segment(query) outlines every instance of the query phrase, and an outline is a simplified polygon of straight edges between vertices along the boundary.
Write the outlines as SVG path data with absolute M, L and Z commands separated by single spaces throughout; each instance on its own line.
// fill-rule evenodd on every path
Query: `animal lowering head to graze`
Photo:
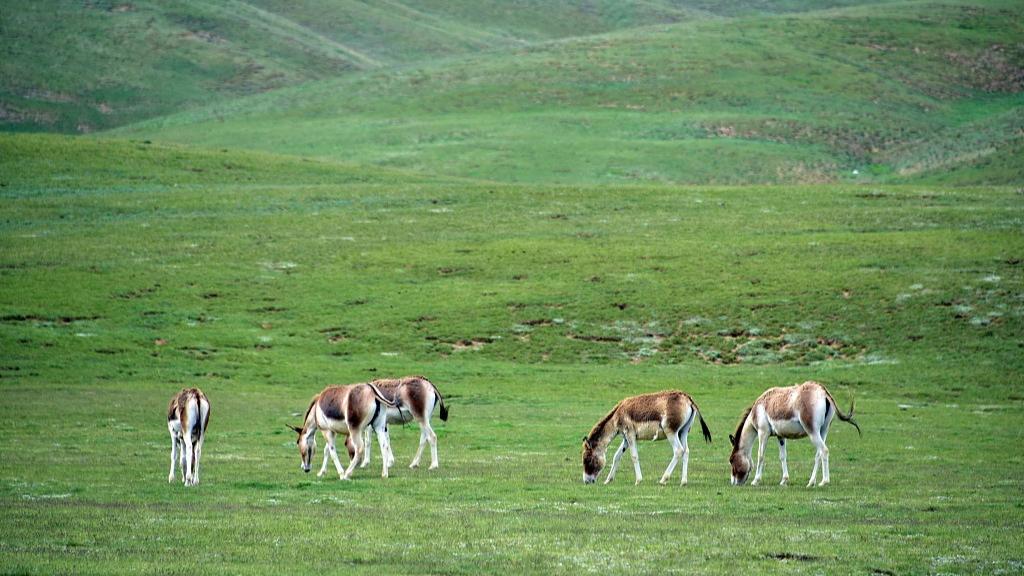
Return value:
M 783 477 L 780 485 L 787 485 L 789 478 L 786 447 L 786 440 L 809 437 L 816 448 L 814 464 L 808 487 L 814 486 L 820 466 L 822 473 L 821 487 L 830 483 L 829 456 L 826 438 L 834 416 L 855 426 L 860 434 L 859 425 L 853 420 L 854 404 L 852 398 L 849 414 L 842 414 L 832 396 L 822 384 L 815 382 L 807 382 L 790 387 L 768 389 L 743 414 L 734 434 L 730 436 L 732 451 L 729 461 L 731 466 L 731 481 L 733 485 L 744 485 L 752 467 L 751 451 L 756 438 L 759 445 L 756 472 L 751 484 L 756 486 L 761 480 L 768 439 L 773 436 L 778 438 Z
M 287 426 L 299 434 L 297 441 L 302 461 L 302 470 L 310 472 L 316 449 L 315 434 L 317 430 L 321 432 L 326 444 L 323 464 L 318 474 L 321 478 L 326 472 L 328 458 L 332 458 L 341 479 L 349 479 L 363 453 L 364 447 L 362 437 L 363 430 L 370 425 L 376 430 L 384 461 L 382 477 L 388 478 L 389 460 L 393 461 L 390 449 L 390 440 L 387 432 L 385 408 L 395 404 L 384 396 L 376 386 L 364 383 L 344 386 L 329 386 L 313 398 L 307 410 L 301 427 Z M 335 438 L 337 434 L 348 435 L 354 456 L 347 469 L 343 470 L 337 452 Z
M 200 480 L 200 462 L 210 411 L 210 404 L 206 395 L 197 387 L 182 390 L 173 397 L 168 408 L 167 421 L 172 443 L 171 463 L 168 481 L 172 483 L 175 479 L 175 465 L 177 461 L 182 474 L 182 480 L 186 486 L 198 485 Z
M 689 455 L 688 434 L 695 418 L 699 420 L 705 440 L 711 443 L 711 434 L 696 405 L 690 396 L 680 391 L 671 390 L 627 398 L 618 403 L 607 415 L 598 422 L 583 440 L 583 452 L 584 484 L 594 483 L 605 465 L 607 446 L 618 435 L 624 439 L 615 454 L 605 484 L 610 483 L 614 478 L 620 458 L 628 447 L 631 452 L 637 485 L 642 481 L 637 448 L 637 441 L 667 439 L 673 450 L 673 456 L 659 483 L 666 484 L 677 464 L 682 459 L 682 472 L 681 485 L 687 484 Z

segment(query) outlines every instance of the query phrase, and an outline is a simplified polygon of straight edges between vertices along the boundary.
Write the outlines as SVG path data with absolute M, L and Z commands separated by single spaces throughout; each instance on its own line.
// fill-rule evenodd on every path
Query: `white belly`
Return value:
M 796 419 L 791 420 L 773 421 L 773 429 L 776 436 L 786 439 L 797 439 L 806 437 L 807 433 L 800 421 Z
M 641 423 L 636 426 L 637 436 L 637 440 L 661 440 L 666 438 L 664 431 L 659 422 L 644 422 L 646 423 Z

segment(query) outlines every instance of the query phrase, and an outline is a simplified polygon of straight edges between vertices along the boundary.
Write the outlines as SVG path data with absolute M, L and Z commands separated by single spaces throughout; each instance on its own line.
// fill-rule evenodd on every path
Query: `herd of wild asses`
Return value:
M 438 468 L 437 437 L 429 422 L 436 408 L 441 419 L 447 421 L 448 411 L 437 387 L 424 376 L 410 376 L 398 379 L 382 379 L 364 383 L 328 387 L 315 396 L 308 406 L 301 426 L 288 426 L 297 432 L 303 471 L 310 472 L 316 449 L 316 432 L 320 431 L 326 444 L 319 476 L 323 476 L 331 459 L 341 479 L 349 479 L 357 466 L 369 463 L 371 430 L 376 433 L 381 452 L 383 478 L 394 462 L 387 425 L 415 421 L 420 427 L 420 444 L 410 468 L 418 467 L 426 443 L 431 447 L 431 469 Z M 732 448 L 730 458 L 732 485 L 745 485 L 752 467 L 752 450 L 756 439 L 759 446 L 757 464 L 752 486 L 760 482 L 769 437 L 778 438 L 783 485 L 788 483 L 786 440 L 808 437 L 816 448 L 813 470 L 807 487 L 813 486 L 821 468 L 820 486 L 830 483 L 829 452 L 825 439 L 834 416 L 861 429 L 853 419 L 854 403 L 847 414 L 841 412 L 829 391 L 819 382 L 807 382 L 798 385 L 768 389 L 745 410 L 730 440 Z M 699 421 L 705 441 L 711 442 L 711 434 L 696 404 L 689 395 L 676 389 L 624 398 L 592 428 L 583 441 L 583 481 L 593 484 L 605 466 L 608 446 L 619 435 L 623 441 L 614 454 L 605 483 L 613 481 L 621 457 L 629 448 L 638 485 L 642 480 L 637 448 L 637 441 L 667 439 L 674 452 L 660 482 L 665 485 L 681 460 L 681 485 L 687 484 L 689 453 L 687 436 L 695 419 Z M 172 440 L 171 467 L 168 481 L 174 483 L 176 461 L 185 486 L 198 485 L 203 444 L 210 413 L 210 400 L 199 388 L 187 388 L 174 395 L 168 410 L 168 427 Z M 335 438 L 343 434 L 350 461 L 347 470 L 340 464 Z

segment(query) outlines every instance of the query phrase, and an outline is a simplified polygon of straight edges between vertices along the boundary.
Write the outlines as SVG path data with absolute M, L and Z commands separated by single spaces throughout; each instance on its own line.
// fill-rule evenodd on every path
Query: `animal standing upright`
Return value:
M 786 485 L 789 478 L 787 462 L 786 440 L 808 437 L 816 448 L 814 467 L 807 487 L 813 486 L 820 466 L 822 470 L 822 486 L 830 483 L 829 454 L 825 439 L 834 416 L 855 426 L 860 434 L 859 425 L 853 420 L 854 404 L 852 398 L 849 414 L 842 414 L 829 392 L 821 383 L 807 382 L 793 387 L 773 388 L 763 393 L 743 415 L 734 434 L 730 436 L 732 451 L 730 458 L 732 485 L 742 485 L 746 482 L 752 465 L 751 454 L 755 436 L 759 442 L 757 466 L 752 485 L 758 484 L 762 477 L 765 454 L 769 437 L 777 436 L 780 448 L 780 457 L 783 475 L 781 485 Z
M 326 444 L 323 464 L 317 476 L 325 475 L 329 456 L 332 457 L 341 480 L 349 479 L 363 453 L 364 447 L 362 433 L 366 427 L 372 426 L 377 433 L 384 461 L 382 477 L 387 478 L 389 465 L 393 458 L 391 454 L 389 437 L 387 432 L 385 408 L 394 406 L 374 384 L 364 383 L 344 386 L 329 386 L 313 398 L 307 410 L 301 427 L 287 425 L 299 434 L 297 442 L 302 460 L 302 469 L 309 473 L 316 448 L 315 432 L 320 429 Z M 352 460 L 344 471 L 337 455 L 335 438 L 337 434 L 349 435 L 346 444 L 350 445 Z
M 429 423 L 435 409 L 439 407 L 439 416 L 442 421 L 448 421 L 448 410 L 443 401 L 441 394 L 433 383 L 423 376 L 409 376 L 398 379 L 381 379 L 371 382 L 379 389 L 381 393 L 395 404 L 386 408 L 388 424 L 405 424 L 415 420 L 420 430 L 420 440 L 418 449 L 409 467 L 414 468 L 418 467 L 425 445 L 429 443 L 431 452 L 431 461 L 430 470 L 438 468 L 437 435 Z M 366 447 L 361 466 L 367 465 L 370 459 L 370 427 L 365 430 L 364 443 Z M 354 450 L 349 446 L 350 457 Z
M 198 485 L 200 480 L 200 462 L 210 411 L 210 403 L 206 395 L 198 388 L 181 389 L 172 399 L 167 412 L 168 427 L 172 442 L 171 464 L 168 482 L 175 481 L 175 462 L 179 463 L 183 481 L 186 486 Z
M 682 459 L 682 474 L 681 485 L 687 484 L 689 451 L 687 436 L 695 418 L 699 419 L 705 440 L 711 443 L 711 434 L 696 405 L 690 396 L 680 391 L 671 390 L 627 398 L 619 402 L 604 418 L 600 420 L 583 440 L 584 483 L 594 483 L 605 464 L 605 456 L 609 443 L 620 434 L 624 439 L 615 454 L 605 484 L 610 483 L 614 478 L 619 461 L 628 446 L 630 450 L 635 470 L 636 484 L 640 484 L 642 480 L 637 448 L 637 441 L 667 439 L 672 447 L 673 456 L 660 482 L 665 485 L 677 464 Z

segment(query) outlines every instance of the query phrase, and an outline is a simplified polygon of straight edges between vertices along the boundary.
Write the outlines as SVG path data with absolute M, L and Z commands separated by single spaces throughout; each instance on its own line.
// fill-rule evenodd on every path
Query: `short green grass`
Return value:
M 119 141 L 9 136 L 0 138 L 0 527 L 0 574 L 255 574 L 300 572 L 453 574 L 724 573 L 1011 574 L 1024 567 L 1021 465 L 1024 278 L 1023 198 L 1015 188 L 534 186 L 445 181 L 269 156 Z M 290 424 L 324 385 L 413 373 L 428 375 L 445 395 L 452 417 L 439 423 L 440 470 L 407 470 L 419 434 L 410 426 L 391 430 L 398 461 L 389 480 L 379 478 L 379 460 L 348 482 L 302 474 Z M 852 394 L 864 436 L 838 421 L 829 437 L 833 485 L 805 490 L 813 456 L 808 442 L 790 443 L 791 487 L 781 488 L 776 451 L 769 447 L 765 486 L 734 488 L 728 483 L 728 440 L 742 409 L 766 388 L 810 379 L 826 382 L 844 408 Z M 579 439 L 622 396 L 679 387 L 695 397 L 715 437 L 710 446 L 693 437 L 689 487 L 655 483 L 669 458 L 666 444 L 645 443 L 639 448 L 646 481 L 637 487 L 627 466 L 612 485 L 583 486 Z M 172 393 L 197 384 L 214 402 L 201 487 L 166 483 L 170 449 L 163 415 Z

